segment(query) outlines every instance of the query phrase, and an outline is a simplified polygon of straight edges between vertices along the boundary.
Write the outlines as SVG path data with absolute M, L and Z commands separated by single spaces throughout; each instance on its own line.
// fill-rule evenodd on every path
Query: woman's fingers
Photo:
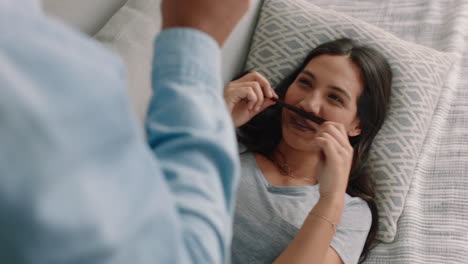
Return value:
M 276 102 L 268 98 L 279 98 L 277 94 L 272 89 L 268 81 L 261 74 L 254 72 L 245 75 L 239 79 L 230 82 L 224 91 L 224 97 L 235 124 L 238 127 L 246 123 L 253 117 L 268 107 L 275 104 Z
M 339 123 L 327 121 L 328 122 L 323 123 L 317 133 L 316 141 L 319 146 L 322 150 L 325 155 L 325 159 L 334 160 L 334 162 L 338 162 L 337 166 L 347 166 L 351 164 L 354 150 L 349 141 L 344 125 Z
M 268 98 L 267 97 L 264 101 L 264 102 L 260 110 L 261 111 L 262 111 L 267 108 L 277 103 L 277 102 L 272 100 Z
M 341 147 L 348 150 L 353 147 L 350 144 L 349 139 L 347 135 L 346 130 L 343 124 L 329 121 L 325 121 L 321 126 L 321 130 L 319 131 L 325 131 L 334 137 L 337 141 Z
M 325 132 L 316 137 L 316 141 L 319 147 L 321 148 L 325 155 L 325 158 L 335 157 L 335 156 L 339 155 L 341 147 L 340 146 L 336 139 L 331 135 Z
M 230 86 L 228 87 L 227 87 L 224 93 L 224 97 L 230 111 L 232 111 L 235 106 L 236 105 L 240 103 L 247 103 L 249 108 L 253 108 L 257 100 L 257 96 L 255 92 L 249 87 L 234 87 Z
M 233 83 L 229 85 L 229 89 L 235 89 L 239 90 L 245 89 L 240 92 L 242 92 L 246 93 L 245 99 L 246 98 L 249 102 L 249 110 L 253 110 L 257 109 L 256 111 L 260 110 L 263 104 L 264 98 L 265 97 L 264 92 L 262 88 L 258 82 L 252 81 L 248 81 L 250 82 L 239 82 Z M 250 91 L 244 90 L 246 89 L 250 89 L 254 94 L 255 92 L 255 99 L 253 99 L 253 96 L 247 97 L 247 91 L 249 93 L 251 92 Z
M 244 97 L 244 101 L 246 101 L 248 105 L 248 109 L 251 110 L 253 110 L 258 100 L 258 96 L 256 92 L 250 87 L 241 87 L 240 90 L 244 91 L 245 96 Z
M 260 84 L 260 86 L 264 92 L 265 96 L 265 97 L 269 98 L 276 97 L 274 98 L 279 98 L 269 82 L 264 76 L 257 72 L 251 72 L 247 74 L 233 82 L 256 82 Z
M 249 86 L 255 93 L 257 97 L 257 99 L 252 110 L 257 111 L 259 111 L 260 110 L 262 105 L 263 105 L 264 97 L 265 97 L 262 89 L 259 83 L 257 82 L 249 82 Z
M 320 166 L 321 170 L 318 179 L 320 184 L 319 191 L 321 196 L 328 195 L 331 193 L 338 193 L 345 192 L 352 164 L 353 154 L 353 149 L 347 136 L 346 130 L 344 125 L 340 123 L 330 121 L 326 121 L 321 125 L 317 131 L 316 142 L 321 150 L 323 161 Z
M 254 88 L 250 86 L 244 86 L 246 87 L 239 86 L 241 87 L 229 87 L 225 92 L 225 100 L 229 107 L 231 112 L 235 105 L 242 103 L 247 104 L 249 110 L 258 112 L 276 103 L 275 101 L 265 98 L 259 89 L 260 88 Z

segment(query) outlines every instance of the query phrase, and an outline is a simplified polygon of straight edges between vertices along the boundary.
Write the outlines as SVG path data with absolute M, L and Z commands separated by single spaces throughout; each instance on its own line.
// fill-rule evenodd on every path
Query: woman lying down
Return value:
M 341 39 L 320 45 L 310 52 L 300 67 L 282 81 L 274 91 L 267 80 L 257 72 L 249 73 L 231 83 L 226 87 L 224 96 L 236 127 L 241 150 L 242 175 L 238 191 L 234 222 L 232 250 L 232 260 L 233 264 L 260 263 L 357 263 L 364 260 L 372 245 L 377 231 L 377 211 L 374 199 L 375 195 L 369 176 L 364 169 L 371 143 L 384 121 L 389 102 L 392 77 L 391 69 L 385 58 L 374 49 L 358 45 L 350 39 Z M 291 106 L 286 109 L 281 101 Z M 295 107 L 300 111 L 291 111 Z

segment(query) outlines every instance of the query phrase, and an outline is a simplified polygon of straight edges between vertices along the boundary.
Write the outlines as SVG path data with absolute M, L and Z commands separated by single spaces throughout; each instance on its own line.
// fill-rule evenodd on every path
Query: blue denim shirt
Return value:
M 199 31 L 181 28 L 164 31 L 158 37 L 155 44 L 155 55 L 152 74 L 154 95 L 149 108 L 145 134 L 131 108 L 127 94 L 125 69 L 120 59 L 91 39 L 43 15 L 37 2 L 32 0 L 0 0 L 0 159 L 0 263 L 87 263 L 220 263 L 229 261 L 232 226 L 233 203 L 239 164 L 232 122 L 223 101 L 220 67 L 220 49 L 212 38 Z

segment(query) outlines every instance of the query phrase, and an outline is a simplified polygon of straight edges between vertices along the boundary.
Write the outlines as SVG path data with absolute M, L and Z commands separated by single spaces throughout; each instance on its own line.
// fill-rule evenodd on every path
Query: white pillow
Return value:
M 383 30 L 359 20 L 330 10 L 325 10 L 303 0 L 266 0 L 262 9 L 246 64 L 246 70 L 254 70 L 263 74 L 274 86 L 297 67 L 311 49 L 322 43 L 344 37 L 350 38 L 379 50 L 388 59 L 394 75 L 390 108 L 385 123 L 375 139 L 371 151 L 368 165 L 376 191 L 376 201 L 379 212 L 379 227 L 377 238 L 385 242 L 393 242 L 396 232 L 398 219 L 402 212 L 418 157 L 430 125 L 434 111 L 450 70 L 455 58 L 450 54 L 439 52 L 429 48 L 404 41 Z

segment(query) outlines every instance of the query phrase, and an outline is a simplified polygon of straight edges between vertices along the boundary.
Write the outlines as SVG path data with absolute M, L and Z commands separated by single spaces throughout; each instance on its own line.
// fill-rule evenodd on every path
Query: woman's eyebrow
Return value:
M 348 92 L 344 89 L 337 86 L 330 85 L 332 86 L 327 86 L 330 88 L 344 95 L 349 100 L 351 100 L 351 97 Z M 316 79 L 315 75 L 311 72 L 307 70 L 303 70 L 301 73 L 306 75 L 313 79 L 313 80 L 317 80 Z
M 347 97 L 348 100 L 351 100 L 351 96 L 346 92 L 347 91 L 339 87 L 335 86 L 327 86 L 330 88 L 342 94 L 346 97 Z

